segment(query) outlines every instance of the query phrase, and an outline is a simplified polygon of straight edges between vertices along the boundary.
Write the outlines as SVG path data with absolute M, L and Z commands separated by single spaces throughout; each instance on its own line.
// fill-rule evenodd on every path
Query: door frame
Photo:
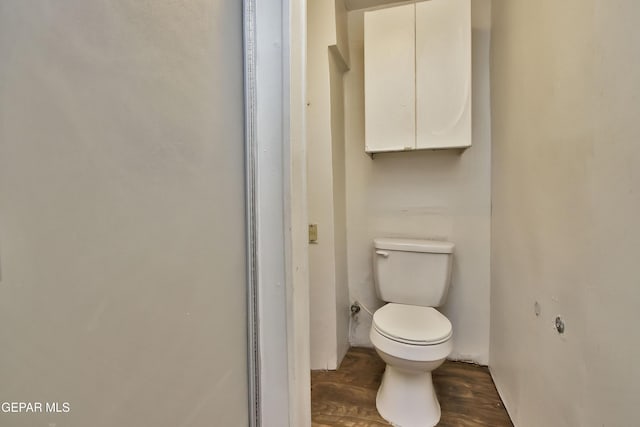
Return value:
M 243 0 L 244 14 L 246 190 L 247 207 L 248 347 L 249 361 L 250 427 L 307 427 L 311 425 L 309 349 L 309 304 L 305 134 L 306 38 L 306 0 Z

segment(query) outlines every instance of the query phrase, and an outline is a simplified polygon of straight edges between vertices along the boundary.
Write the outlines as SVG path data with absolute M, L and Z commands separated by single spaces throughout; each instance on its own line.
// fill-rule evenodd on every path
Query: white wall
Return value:
M 70 414 L 0 414 L 0 426 L 196 426 L 248 424 L 243 138 L 242 4 L 236 0 L 176 2 L 166 0 L 109 2 L 2 1 L 0 22 L 0 258 L 2 275 L 0 283 L 0 401 L 69 401 Z
M 335 272 L 336 294 L 335 302 L 336 308 L 337 362 L 337 367 L 349 348 L 348 334 L 350 313 L 349 308 L 347 258 L 346 203 L 345 134 L 344 87 L 344 73 L 347 68 L 343 58 L 337 49 L 332 48 L 329 56 L 330 68 L 331 124 L 331 143 L 333 178 L 333 200 Z M 346 25 L 346 12 L 343 18 Z
M 372 273 L 371 241 L 377 236 L 396 236 L 447 239 L 456 243 L 455 262 L 450 293 L 443 311 L 452 322 L 454 330 L 454 350 L 451 358 L 470 360 L 485 364 L 488 360 L 489 328 L 490 174 L 489 56 L 490 1 L 474 0 L 472 4 L 473 42 L 472 147 L 461 154 L 457 151 L 425 151 L 377 155 L 373 161 L 364 151 L 363 32 L 363 11 L 349 11 L 349 25 L 351 68 L 345 75 L 346 109 L 346 152 L 348 268 L 350 297 L 374 310 L 382 304 L 375 295 Z M 370 316 L 362 311 L 352 323 L 350 339 L 353 345 L 369 345 Z
M 340 44 L 345 39 L 346 28 L 337 29 L 338 24 L 346 24 L 346 12 L 341 0 L 330 2 L 323 0 L 308 1 L 307 86 L 307 149 L 308 202 L 309 222 L 318 224 L 318 242 L 309 246 L 311 369 L 336 369 L 348 348 L 348 305 L 346 258 L 344 199 L 345 195 L 344 168 L 344 135 L 342 73 L 348 60 L 343 55 L 349 50 Z
M 493 175 L 491 355 L 491 372 L 516 426 L 605 426 L 620 427 L 640 425 L 640 370 L 637 357 L 640 351 L 638 262 L 640 202 L 640 122 L 637 115 L 640 108 L 640 34 L 637 29 L 640 4 L 632 0 L 555 2 L 551 1 L 493 0 L 492 69 L 493 129 L 494 140 Z M 560 313 L 566 321 L 566 334 L 557 335 L 552 321 Z M 534 315 L 534 301 L 541 305 L 540 317 Z

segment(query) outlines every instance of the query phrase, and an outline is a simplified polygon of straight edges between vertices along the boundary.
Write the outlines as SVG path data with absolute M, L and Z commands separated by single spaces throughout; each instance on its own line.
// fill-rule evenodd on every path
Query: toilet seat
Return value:
M 373 328 L 381 335 L 395 342 L 417 346 L 427 346 L 440 344 L 449 340 L 452 335 L 452 325 L 448 319 L 432 307 L 426 307 L 401 304 L 389 303 L 376 311 L 373 316 Z
M 421 362 L 425 362 L 443 359 L 450 355 L 453 348 L 453 341 L 452 337 L 438 344 L 426 345 L 418 345 L 405 343 L 391 339 L 381 334 L 375 327 L 370 328 L 370 339 L 374 347 L 379 352 L 383 352 L 396 358 L 408 361 Z

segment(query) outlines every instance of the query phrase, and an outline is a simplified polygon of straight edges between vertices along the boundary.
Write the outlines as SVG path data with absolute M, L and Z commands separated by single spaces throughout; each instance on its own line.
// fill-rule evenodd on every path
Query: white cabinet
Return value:
M 415 148 L 415 125 L 416 119 L 415 100 L 416 90 L 414 74 L 415 70 L 415 39 L 414 8 L 413 3 L 365 13 L 365 52 L 364 56 L 365 70 L 365 139 L 367 152 L 398 151 Z
M 397 6 L 365 12 L 365 129 L 366 151 L 370 153 L 419 149 L 463 148 L 471 145 L 471 31 L 470 0 L 431 0 L 401 6 Z
M 470 0 L 433 0 L 416 3 L 416 119 L 416 148 L 434 148 L 467 147 L 471 145 L 471 29 Z

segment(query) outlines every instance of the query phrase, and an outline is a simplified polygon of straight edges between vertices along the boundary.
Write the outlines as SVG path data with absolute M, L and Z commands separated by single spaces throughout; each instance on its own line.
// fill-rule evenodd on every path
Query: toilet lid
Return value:
M 409 344 L 418 345 L 432 345 L 441 343 L 446 341 L 452 336 L 452 326 L 449 320 L 443 315 L 433 308 L 400 304 L 389 303 L 376 311 L 373 316 L 373 326 L 379 333 L 392 340 Z

